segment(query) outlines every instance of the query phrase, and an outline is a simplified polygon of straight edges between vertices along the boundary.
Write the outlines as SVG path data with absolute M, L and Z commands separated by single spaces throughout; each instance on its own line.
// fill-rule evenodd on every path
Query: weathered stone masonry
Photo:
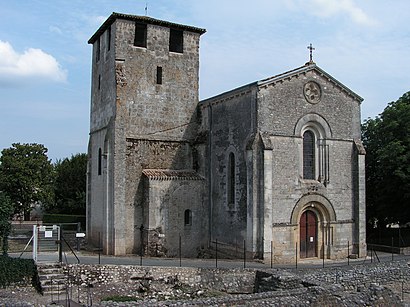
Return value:
M 92 87 L 88 174 L 87 225 L 88 242 L 98 246 L 100 238 L 105 253 L 116 255 L 140 252 L 155 256 L 178 256 L 181 241 L 183 257 L 197 257 L 217 240 L 229 250 L 244 242 L 248 256 L 268 260 L 274 247 L 275 262 L 294 262 L 297 253 L 299 258 L 322 257 L 333 259 L 346 257 L 348 252 L 362 256 L 366 255 L 365 228 L 364 152 L 360 139 L 360 106 L 362 98 L 328 74 L 311 61 L 296 69 L 243 86 L 202 101 L 198 98 L 199 70 L 199 40 L 205 30 L 146 17 L 113 13 L 89 40 L 93 47 Z

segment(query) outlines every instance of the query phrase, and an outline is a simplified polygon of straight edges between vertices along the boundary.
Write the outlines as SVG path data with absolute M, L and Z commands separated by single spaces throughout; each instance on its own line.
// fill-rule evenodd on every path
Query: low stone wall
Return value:
M 206 288 L 231 293 L 248 293 L 261 292 L 260 285 L 261 280 L 266 279 L 270 283 L 268 291 L 276 290 L 280 288 L 285 289 L 303 287 L 309 285 L 315 285 L 326 286 L 330 284 L 337 284 L 345 291 L 355 291 L 362 287 L 367 287 L 371 284 L 383 285 L 393 282 L 410 281 L 410 268 L 406 261 L 394 261 L 392 262 L 378 263 L 329 268 L 302 269 L 297 270 L 291 269 L 275 269 L 271 270 L 241 269 L 196 268 L 182 267 L 147 267 L 123 265 L 96 265 L 74 264 L 66 266 L 66 272 L 74 283 L 82 286 L 104 284 L 126 283 L 130 284 L 145 280 L 152 280 L 166 282 L 179 282 L 192 287 Z
M 378 251 L 389 253 L 405 255 L 410 255 L 410 247 L 395 247 L 384 245 L 372 244 L 368 244 L 368 248 L 369 250 Z
M 67 273 L 75 284 L 86 286 L 86 285 L 111 284 L 121 283 L 134 284 L 146 280 L 150 280 L 161 281 L 165 283 L 178 282 L 185 284 L 191 287 L 205 288 L 230 293 L 253 293 L 255 281 L 255 270 L 249 269 L 228 269 L 194 268 L 166 267 L 150 267 L 130 266 L 108 265 L 69 265 L 66 267 Z
M 403 282 L 407 283 L 410 279 L 410 268 L 407 261 L 400 260 L 402 261 L 398 261 L 360 265 L 355 265 L 342 267 L 328 268 L 322 269 L 322 268 L 306 270 L 301 270 L 298 272 L 298 276 L 305 281 L 321 285 L 337 284 L 341 286 L 344 291 L 355 291 L 364 287 L 368 287 L 370 284 L 385 285 L 394 282 Z

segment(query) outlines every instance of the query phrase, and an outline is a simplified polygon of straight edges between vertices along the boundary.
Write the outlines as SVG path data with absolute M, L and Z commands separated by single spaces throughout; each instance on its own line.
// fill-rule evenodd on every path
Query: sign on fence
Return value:
M 58 225 L 44 226 L 45 225 L 39 226 L 33 225 L 33 259 L 35 262 L 48 261 L 55 262 L 53 261 L 58 261 L 59 256 L 60 240 L 61 233 L 60 232 L 60 228 Z

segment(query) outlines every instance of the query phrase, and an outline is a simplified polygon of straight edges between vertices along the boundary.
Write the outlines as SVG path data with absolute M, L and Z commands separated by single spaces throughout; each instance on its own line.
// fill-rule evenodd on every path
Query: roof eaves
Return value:
M 160 181 L 167 180 L 204 180 L 204 178 L 194 171 L 190 170 L 180 170 L 158 169 L 145 169 L 141 172 L 150 180 L 162 180 Z
M 261 80 L 257 82 L 258 86 L 262 86 L 273 83 L 279 82 L 292 77 L 293 76 L 308 72 L 308 71 L 315 70 L 321 75 L 344 91 L 349 95 L 353 97 L 360 102 L 362 102 L 363 98 L 354 92 L 346 86 L 336 79 L 317 66 L 314 62 L 309 62 L 302 66 L 297 68 L 277 75 Z
M 245 93 L 248 93 L 252 88 L 253 87 L 259 83 L 256 81 L 239 87 L 222 93 L 215 96 L 210 97 L 200 101 L 199 102 L 200 105 L 204 105 L 210 102 L 220 101 L 222 100 L 226 100 L 236 96 L 240 96 Z
M 206 29 L 185 25 L 170 22 L 153 18 L 152 17 L 135 15 L 125 14 L 113 12 L 100 27 L 88 41 L 89 44 L 93 44 L 101 35 L 116 19 L 120 19 L 143 22 L 149 24 L 159 25 L 182 30 L 203 34 L 206 32 Z
M 283 80 L 291 76 L 301 74 L 313 69 L 316 65 L 311 64 L 309 65 L 305 65 L 289 71 L 267 78 L 261 80 L 257 82 L 258 86 L 262 86 L 266 84 Z
M 342 83 L 330 75 L 320 68 L 321 67 L 316 66 L 315 69 L 324 77 L 328 79 L 328 81 L 332 82 L 333 83 L 337 86 L 339 87 L 348 94 L 352 96 L 361 103 L 364 99 Z

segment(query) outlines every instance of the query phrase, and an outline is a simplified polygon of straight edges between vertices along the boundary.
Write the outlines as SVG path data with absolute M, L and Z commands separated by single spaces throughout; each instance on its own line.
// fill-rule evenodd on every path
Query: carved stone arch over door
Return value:
M 300 198 L 293 209 L 290 222 L 294 225 L 298 225 L 297 230 L 295 234 L 295 238 L 299 245 L 300 258 L 322 257 L 326 258 L 325 251 L 332 244 L 334 232 L 331 228 L 331 223 L 337 220 L 334 208 L 328 199 L 320 195 L 314 194 L 310 194 Z

